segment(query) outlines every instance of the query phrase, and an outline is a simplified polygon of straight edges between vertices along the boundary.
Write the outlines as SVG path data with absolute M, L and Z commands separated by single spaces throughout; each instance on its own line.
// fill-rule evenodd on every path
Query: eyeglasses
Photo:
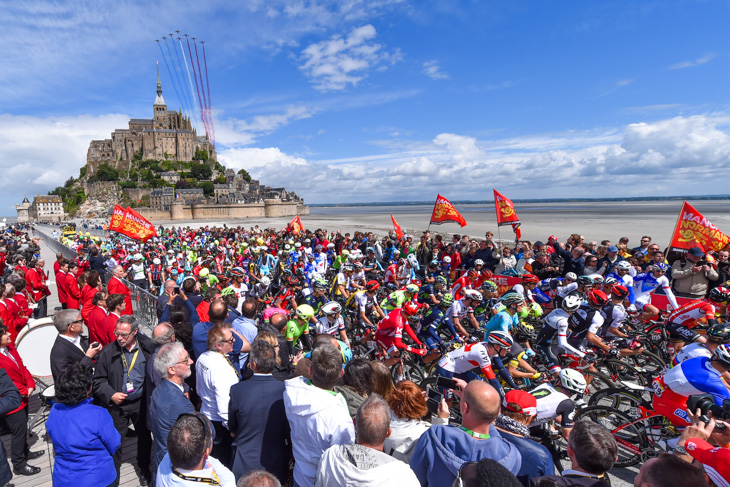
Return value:
M 127 333 L 123 333 L 116 331 L 114 333 L 116 337 L 128 338 L 131 334 L 132 336 L 132 332 Z
M 462 464 L 456 477 L 452 484 L 452 487 L 464 487 L 464 479 L 469 480 L 475 480 L 477 475 L 476 468 L 478 462 L 467 462 Z
M 83 319 L 81 317 L 80 319 L 73 321 L 68 325 L 70 325 L 79 323 L 83 323 Z
M 176 363 L 176 365 L 179 364 L 188 364 L 189 360 L 190 362 L 190 357 L 189 355 L 185 357 L 186 358 Z
M 234 343 L 235 340 L 233 336 L 229 339 L 220 341 L 219 343 L 230 343 L 230 344 Z

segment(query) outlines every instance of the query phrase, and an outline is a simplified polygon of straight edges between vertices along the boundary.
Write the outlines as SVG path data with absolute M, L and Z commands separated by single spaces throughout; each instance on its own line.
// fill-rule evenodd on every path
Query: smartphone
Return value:
M 173 293 L 175 294 L 179 294 L 180 292 L 180 287 L 174 287 L 173 289 Z
M 98 342 L 93 342 L 90 344 L 90 348 L 97 348 L 101 346 L 102 345 Z
M 437 390 L 433 389 L 429 389 L 427 395 L 427 407 L 430 414 L 434 415 L 438 413 L 438 409 L 440 404 L 443 399 L 443 395 Z
M 458 387 L 457 382 L 453 379 L 442 377 L 438 376 L 440 377 L 437 377 L 436 386 L 441 388 L 450 389 L 458 389 Z

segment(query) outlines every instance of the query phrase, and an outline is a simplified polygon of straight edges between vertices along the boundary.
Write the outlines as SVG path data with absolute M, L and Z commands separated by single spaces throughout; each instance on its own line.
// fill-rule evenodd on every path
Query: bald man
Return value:
M 457 379 L 462 391 L 453 391 L 461 399 L 459 405 L 462 416 L 462 426 L 442 425 L 434 425 L 422 435 L 416 446 L 410 465 L 422 485 L 452 485 L 461 465 L 466 462 L 475 462 L 485 458 L 493 459 L 516 475 L 521 468 L 521 457 L 516 447 L 504 439 L 493 424 L 500 411 L 500 397 L 498 392 L 486 382 L 476 380 L 467 384 Z
M 114 268 L 112 277 L 109 281 L 107 286 L 109 294 L 120 294 L 124 296 L 125 307 L 121 315 L 133 315 L 131 296 L 131 291 L 121 279 L 125 278 L 126 274 L 122 266 L 119 265 Z

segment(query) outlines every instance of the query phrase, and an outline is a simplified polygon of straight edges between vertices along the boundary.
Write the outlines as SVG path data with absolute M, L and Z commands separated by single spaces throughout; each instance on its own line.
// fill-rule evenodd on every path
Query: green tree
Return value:
M 205 151 L 200 149 L 196 149 L 194 157 L 195 160 L 199 160 L 206 161 L 208 160 L 208 153 Z
M 132 188 L 137 188 L 138 186 L 137 182 L 132 180 L 128 181 L 123 181 L 119 183 L 121 187 L 125 189 Z
M 205 196 L 208 197 L 213 196 L 215 192 L 214 184 L 213 183 L 209 181 L 205 181 L 200 184 L 199 187 L 203 189 Z
M 238 172 L 238 174 L 242 176 L 242 177 L 246 182 L 250 182 L 252 178 L 251 177 L 249 173 L 244 169 L 240 169 Z
M 119 171 L 114 168 L 110 165 L 106 163 L 100 164 L 95 175 L 97 181 L 119 181 Z
M 80 179 L 84 177 L 86 174 L 87 170 L 87 166 L 83 166 L 80 168 L 80 172 L 79 177 Z
M 223 175 L 219 175 L 214 181 L 215 184 L 226 184 L 226 177 Z
M 183 179 L 179 179 L 175 184 L 175 188 L 178 189 L 188 189 L 190 188 L 190 184 L 187 180 Z
M 149 186 L 152 188 L 159 188 L 167 186 L 167 182 L 163 179 L 159 178 L 153 178 L 153 179 L 149 181 Z
M 72 188 L 70 187 L 74 184 L 75 180 L 73 177 L 69 177 L 66 181 L 64 185 L 65 188 Z
M 212 175 L 212 171 L 211 167 L 206 164 L 201 163 L 191 164 L 191 170 L 190 172 L 192 177 L 199 180 L 209 180 Z
M 143 195 L 140 200 L 140 206 L 145 207 L 149 207 L 150 205 L 150 195 Z

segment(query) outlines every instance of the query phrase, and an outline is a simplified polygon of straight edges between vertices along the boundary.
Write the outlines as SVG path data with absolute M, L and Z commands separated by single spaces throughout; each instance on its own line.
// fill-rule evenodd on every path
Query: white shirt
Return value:
M 220 483 L 221 487 L 236 487 L 236 482 L 234 474 L 216 459 L 209 456 L 203 469 L 191 471 L 192 470 L 177 469 L 179 473 L 191 477 L 197 477 L 214 480 L 217 477 Z M 172 471 L 172 465 L 168 454 L 166 454 L 158 468 L 156 479 L 156 487 L 176 487 L 189 486 L 198 487 L 209 484 L 184 480 L 176 475 Z
M 83 351 L 83 349 L 80 343 L 80 335 L 75 338 L 70 337 L 66 335 L 60 334 L 59 336 L 65 339 L 73 344 L 78 348 Z
M 209 420 L 222 422 L 223 426 L 227 427 L 228 417 L 228 407 L 230 396 L 230 387 L 240 382 L 236 371 L 226 357 L 220 353 L 212 351 L 207 351 L 198 358 L 196 365 L 197 377 L 196 381 L 198 394 L 202 401 L 201 411 Z

